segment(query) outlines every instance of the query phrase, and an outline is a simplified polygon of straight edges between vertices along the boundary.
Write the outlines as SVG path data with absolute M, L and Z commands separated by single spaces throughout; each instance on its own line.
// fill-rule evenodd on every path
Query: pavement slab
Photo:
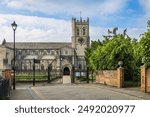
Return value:
M 110 86 L 97 84 L 45 84 L 40 84 L 40 83 L 33 87 L 32 84 L 18 84 L 18 88 L 17 86 L 16 90 L 12 90 L 11 93 L 11 100 L 149 100 L 150 98 L 150 94 L 141 92 L 139 87 L 133 88 L 118 88 Z

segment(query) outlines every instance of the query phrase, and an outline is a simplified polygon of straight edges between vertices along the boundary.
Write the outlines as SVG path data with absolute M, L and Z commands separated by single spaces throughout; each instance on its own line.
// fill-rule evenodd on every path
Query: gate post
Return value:
M 50 78 L 51 66 L 49 63 L 48 68 L 48 82 L 49 84 L 51 79 Z
M 72 74 L 71 83 L 75 83 L 75 66 L 73 64 L 72 69 Z
M 119 67 L 117 70 L 118 83 L 118 88 L 122 88 L 123 87 L 124 77 L 124 71 L 123 67 Z
M 87 67 L 86 77 L 87 81 L 88 84 L 89 82 L 89 67 Z
M 141 91 L 145 92 L 146 94 L 147 90 L 147 84 L 146 71 L 146 67 L 145 66 L 141 66 Z
M 33 86 L 35 86 L 35 63 L 33 63 Z

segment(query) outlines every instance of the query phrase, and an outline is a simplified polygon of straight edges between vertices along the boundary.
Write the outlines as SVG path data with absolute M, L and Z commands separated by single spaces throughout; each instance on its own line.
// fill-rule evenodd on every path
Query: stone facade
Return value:
M 79 20 L 76 20 L 76 18 L 72 18 L 72 47 L 76 49 L 76 51 L 77 55 L 82 56 L 84 56 L 84 49 L 89 47 L 90 45 L 89 29 L 89 21 L 88 17 L 87 20 L 82 20 L 82 17 L 79 22 Z
M 88 19 L 83 21 L 81 17 L 79 21 L 74 18 L 72 18 L 72 38 L 71 42 L 66 42 L 68 43 L 62 42 L 55 43 L 53 42 L 16 42 L 16 65 L 16 69 L 21 70 L 32 70 L 33 68 L 33 59 L 38 59 L 40 60 L 40 64 L 36 64 L 35 69 L 47 70 L 49 64 L 51 64 L 53 69 L 59 70 L 63 70 L 66 66 L 67 67 L 71 70 L 73 65 L 77 68 L 75 69 L 85 70 L 86 68 L 86 63 L 84 59 L 84 52 L 85 48 L 88 48 L 90 43 L 89 30 L 89 19 L 87 18 Z M 7 42 L 5 39 L 2 44 L 0 46 L 0 70 L 6 69 L 12 67 L 13 59 L 13 43 L 11 42 Z
M 13 57 L 13 50 L 10 48 L 3 46 L 5 45 L 0 45 L 0 71 L 2 71 L 3 70 L 11 67 L 11 61 Z

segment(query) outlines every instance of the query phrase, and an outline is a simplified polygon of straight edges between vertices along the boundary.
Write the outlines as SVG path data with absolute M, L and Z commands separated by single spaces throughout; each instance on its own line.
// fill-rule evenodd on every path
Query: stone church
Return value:
M 80 20 L 75 19 L 77 18 L 72 18 L 72 34 L 71 41 L 69 42 L 16 42 L 16 51 L 15 49 L 16 55 L 16 70 L 32 70 L 33 68 L 33 59 L 37 59 L 40 60 L 40 64 L 35 64 L 35 69 L 46 70 L 48 69 L 48 65 L 51 65 L 53 70 L 54 69 L 60 71 L 60 70 L 69 69 L 70 72 L 74 64 L 76 70 L 86 70 L 86 63 L 84 57 L 84 50 L 90 46 L 89 26 L 89 18 L 85 19 L 87 20 L 82 20 L 82 18 L 80 18 Z M 8 42 L 4 39 L 1 45 L 0 46 L 0 69 L 1 71 L 8 68 L 12 68 L 13 58 L 13 51 L 14 47 L 13 42 Z

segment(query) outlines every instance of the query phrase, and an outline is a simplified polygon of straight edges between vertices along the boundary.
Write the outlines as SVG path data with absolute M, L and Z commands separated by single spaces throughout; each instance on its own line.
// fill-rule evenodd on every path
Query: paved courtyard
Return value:
M 104 85 L 92 84 L 36 84 L 36 86 L 32 88 L 32 84 L 17 84 L 16 89 L 11 91 L 11 98 L 9 99 L 16 100 L 135 100 L 146 99 L 150 99 L 150 94 L 148 93 L 144 93 L 140 91 L 140 88 L 123 88 L 121 89 L 114 87 Z

